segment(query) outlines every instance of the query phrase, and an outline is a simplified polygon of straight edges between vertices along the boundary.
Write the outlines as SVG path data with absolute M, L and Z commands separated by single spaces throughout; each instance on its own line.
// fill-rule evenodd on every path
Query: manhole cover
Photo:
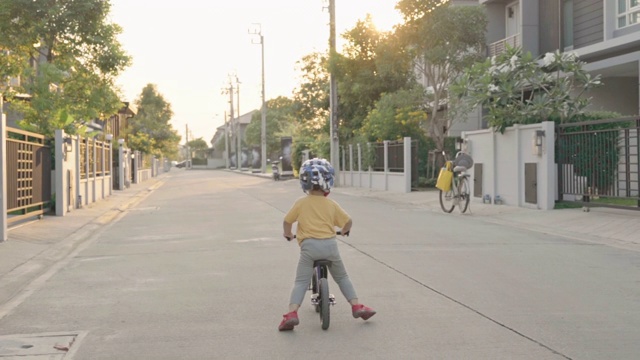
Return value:
M 34 360 L 39 359 L 62 360 L 74 349 L 78 347 L 79 340 L 83 337 L 83 333 L 79 332 L 63 332 L 61 333 L 20 334 L 12 335 L 4 335 L 0 336 L 0 360 L 11 359 L 30 359 Z

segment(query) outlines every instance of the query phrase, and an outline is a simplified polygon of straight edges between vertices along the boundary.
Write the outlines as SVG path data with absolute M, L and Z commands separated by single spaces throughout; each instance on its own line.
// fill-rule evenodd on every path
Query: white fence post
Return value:
M 81 184 L 81 175 L 80 177 L 81 172 L 80 161 L 81 153 L 80 149 L 81 139 L 79 135 L 76 135 L 74 140 L 76 140 L 71 142 L 75 144 L 74 148 L 75 160 L 75 167 L 74 171 L 75 175 L 74 177 L 75 183 L 75 198 L 71 199 L 72 207 L 77 208 L 81 206 L 81 203 L 79 202 L 79 198 L 81 191 L 80 182 Z
M 357 144 L 358 164 L 358 176 L 359 182 L 358 186 L 361 187 L 362 187 L 362 153 L 361 144 L 359 143 Z
M 389 179 L 388 175 L 389 171 L 388 156 L 388 150 L 389 142 L 388 140 L 384 140 L 383 145 L 384 143 L 384 188 L 386 192 L 388 189 L 388 185 Z
M 411 192 L 411 184 L 412 170 L 411 163 L 412 165 L 411 158 L 411 137 L 404 137 L 404 167 L 405 189 L 405 193 Z
M 344 186 L 346 182 L 346 163 L 344 146 L 340 146 L 339 149 L 342 149 L 341 164 L 340 170 L 343 175 L 341 184 L 340 185 Z
M 370 163 L 367 168 L 368 174 L 368 178 L 369 188 L 371 188 L 373 187 L 372 183 L 373 181 L 372 176 L 373 178 L 372 171 L 372 167 Z M 368 153 L 369 154 L 371 154 L 371 143 L 367 143 Z
M 348 145 L 349 149 L 349 164 L 350 182 L 350 186 L 354 186 L 354 173 L 353 166 L 353 145 L 351 144 Z

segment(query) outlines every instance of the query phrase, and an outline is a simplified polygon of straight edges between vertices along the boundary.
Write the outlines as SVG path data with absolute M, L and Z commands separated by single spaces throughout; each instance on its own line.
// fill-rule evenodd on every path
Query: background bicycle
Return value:
M 442 210 L 450 214 L 457 205 L 461 213 L 465 213 L 468 209 L 471 197 L 470 193 L 469 176 L 466 172 L 473 164 L 473 160 L 470 155 L 463 152 L 458 152 L 454 160 L 449 160 L 445 151 L 442 153 L 445 158 L 445 166 L 441 169 L 436 186 L 440 191 L 439 196 L 439 200 Z

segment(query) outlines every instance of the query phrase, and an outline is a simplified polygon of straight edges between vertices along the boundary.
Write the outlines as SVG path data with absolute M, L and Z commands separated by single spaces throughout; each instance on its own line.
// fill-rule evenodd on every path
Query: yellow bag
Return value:
M 445 167 L 441 168 L 439 175 L 437 180 L 436 187 L 437 188 L 444 192 L 450 191 L 453 177 L 452 164 L 450 161 L 446 161 Z

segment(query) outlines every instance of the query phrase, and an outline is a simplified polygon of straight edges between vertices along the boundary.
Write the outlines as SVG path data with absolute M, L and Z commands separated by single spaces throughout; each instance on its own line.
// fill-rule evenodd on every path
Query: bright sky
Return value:
M 120 40 L 128 54 L 133 57 L 133 64 L 117 79 L 126 101 L 133 102 L 147 83 L 156 84 L 159 92 L 171 104 L 174 114 L 172 125 L 180 134 L 184 143 L 187 125 L 190 133 L 189 139 L 202 137 L 208 144 L 217 128 L 223 124 L 225 111 L 229 112 L 229 96 L 222 94 L 223 88 L 228 88 L 230 74 L 236 74 L 240 82 L 240 110 L 242 114 L 261 107 L 261 48 L 258 35 L 249 35 L 249 29 L 259 22 L 264 38 L 266 100 L 281 96 L 291 97 L 292 92 L 299 82 L 296 64 L 302 57 L 315 51 L 324 51 L 328 48 L 329 26 L 328 0 L 112 0 L 111 21 L 120 25 L 123 29 Z M 341 34 L 354 26 L 357 21 L 370 14 L 379 30 L 388 31 L 402 19 L 395 7 L 397 0 L 336 0 L 336 27 L 338 50 L 343 43 Z

